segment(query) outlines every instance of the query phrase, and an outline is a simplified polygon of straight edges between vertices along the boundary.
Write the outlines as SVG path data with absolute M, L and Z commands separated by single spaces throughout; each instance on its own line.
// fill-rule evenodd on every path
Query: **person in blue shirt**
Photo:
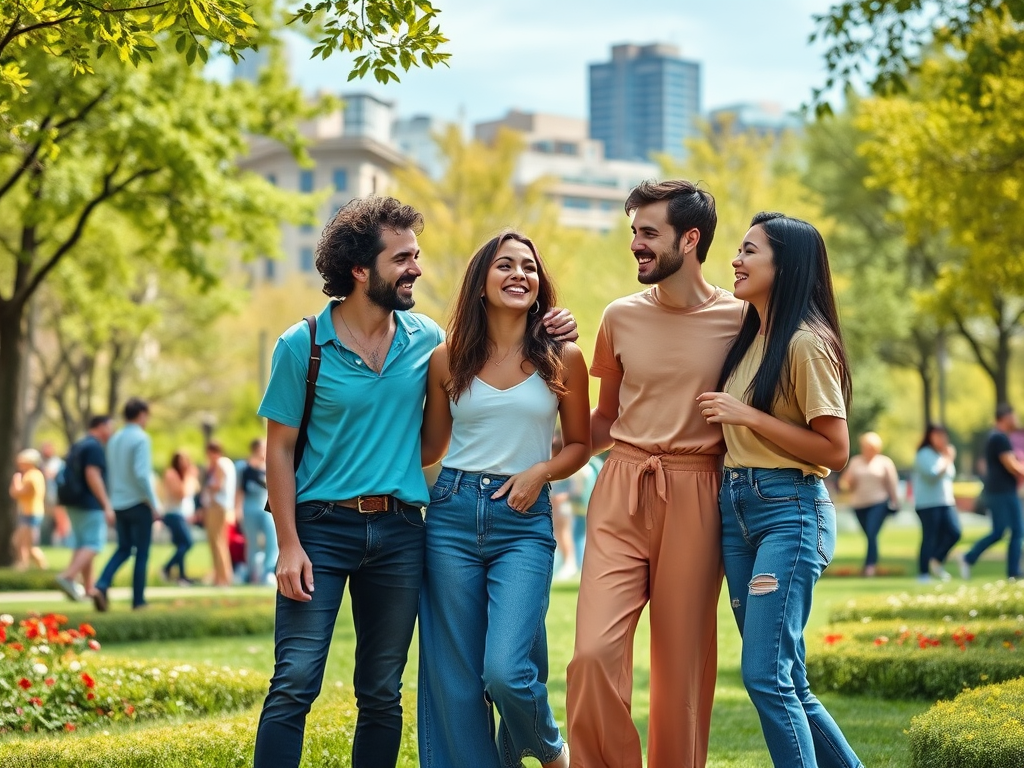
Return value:
M 1006 531 L 1010 531 L 1007 555 L 1007 576 L 1011 579 L 1020 578 L 1022 543 L 1024 536 L 1024 522 L 1020 500 L 1017 494 L 1017 487 L 1024 479 L 1024 466 L 1014 452 L 1009 436 L 1018 426 L 1016 412 L 1011 405 L 1004 403 L 997 406 L 995 417 L 995 425 L 986 442 L 985 451 L 986 472 L 983 490 L 992 519 L 992 530 L 959 559 L 961 575 L 964 579 L 969 579 L 971 568 L 986 549 L 1001 540 Z
M 349 585 L 356 636 L 354 686 L 358 712 L 352 748 L 352 768 L 385 768 L 396 765 L 402 731 L 401 680 L 413 634 L 424 562 L 424 509 L 429 495 L 422 471 L 420 440 L 428 362 L 444 335 L 435 321 L 412 312 L 414 283 L 421 274 L 417 236 L 424 226 L 421 214 L 391 197 L 355 198 L 337 212 L 322 233 L 315 262 L 330 301 L 317 317 L 316 336 L 321 358 L 305 448 L 296 470 L 294 460 L 305 396 L 310 346 L 309 326 L 303 321 L 286 330 L 275 347 L 267 390 L 258 411 L 268 422 L 266 467 L 268 495 L 278 539 L 275 669 L 257 728 L 254 768 L 289 768 L 299 765 L 306 715 L 320 690 L 328 651 L 345 584 Z M 552 313 L 545 323 L 551 333 L 575 339 L 575 324 L 566 313 Z

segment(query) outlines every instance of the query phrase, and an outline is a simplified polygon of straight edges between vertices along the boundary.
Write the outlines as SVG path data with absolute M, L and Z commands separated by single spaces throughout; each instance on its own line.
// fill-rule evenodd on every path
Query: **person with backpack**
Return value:
M 114 524 L 114 513 L 107 494 L 105 479 L 106 467 L 105 446 L 112 434 L 112 421 L 109 415 L 99 415 L 90 419 L 88 432 L 83 439 L 73 444 L 65 459 L 64 467 L 57 477 L 57 498 L 67 511 L 76 546 L 69 565 L 55 577 L 58 587 L 72 600 L 81 600 L 92 591 L 94 585 L 92 565 L 94 559 L 106 544 L 108 525 Z M 82 583 L 80 588 L 76 580 L 80 575 Z

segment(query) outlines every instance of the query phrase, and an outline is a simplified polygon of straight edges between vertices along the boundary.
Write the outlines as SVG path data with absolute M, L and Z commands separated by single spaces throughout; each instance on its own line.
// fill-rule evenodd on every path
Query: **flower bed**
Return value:
M 274 594 L 242 598 L 191 596 L 171 601 L 152 601 L 146 611 L 120 611 L 115 604 L 109 613 L 97 613 L 81 604 L 71 604 L 63 613 L 73 625 L 88 621 L 100 635 L 105 644 L 154 640 L 189 639 L 219 636 L 239 636 L 271 633 L 274 627 L 275 613 Z
M 52 614 L 15 623 L 11 615 L 0 616 L 0 733 L 72 731 L 93 725 L 176 716 L 195 716 L 250 706 L 264 696 L 267 684 L 263 676 L 240 670 L 195 665 L 116 659 L 100 656 L 94 628 L 87 624 L 71 627 L 64 616 Z
M 920 594 L 901 593 L 884 597 L 851 599 L 844 604 L 833 608 L 830 614 L 830 622 L 845 622 L 866 619 L 925 619 L 960 621 L 991 618 L 1012 618 L 1024 616 L 1024 583 L 1018 582 L 1012 584 L 1000 581 L 978 587 L 938 585 L 931 591 Z
M 953 697 L 966 687 L 1013 679 L 1024 674 L 1024 617 L 967 622 L 942 621 L 864 620 L 830 625 L 817 639 L 808 638 L 807 676 L 816 690 L 831 690 L 847 694 L 865 694 L 901 699 Z
M 961 693 L 950 701 L 941 701 L 925 713 L 913 718 L 908 734 L 913 768 L 1010 768 L 1024 765 L 1024 677 L 1000 684 L 986 685 Z

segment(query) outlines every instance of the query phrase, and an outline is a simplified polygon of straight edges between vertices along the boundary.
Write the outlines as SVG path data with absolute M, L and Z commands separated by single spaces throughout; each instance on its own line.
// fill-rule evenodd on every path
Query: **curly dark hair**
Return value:
M 423 229 L 423 216 L 413 208 L 387 196 L 370 196 L 354 199 L 341 208 L 323 230 L 316 249 L 316 268 L 324 280 L 323 293 L 330 297 L 347 297 L 354 289 L 353 267 L 374 268 L 377 256 L 385 249 L 381 234 L 384 227 L 397 232 L 410 229 L 419 236 Z

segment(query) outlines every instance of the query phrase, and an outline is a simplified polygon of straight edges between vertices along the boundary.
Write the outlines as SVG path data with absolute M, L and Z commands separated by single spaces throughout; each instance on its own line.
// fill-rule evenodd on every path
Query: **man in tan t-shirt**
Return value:
M 638 280 L 649 289 L 610 303 L 602 319 L 591 374 L 601 379 L 599 403 L 592 413 L 593 451 L 612 449 L 595 486 L 588 512 L 587 554 L 581 577 L 574 656 L 567 673 L 568 736 L 573 768 L 642 768 L 640 737 L 630 715 L 634 633 L 643 607 L 650 602 L 651 656 L 648 768 L 688 768 L 705 766 L 717 664 L 717 606 L 722 580 L 718 495 L 724 446 L 721 429 L 701 418 L 695 397 L 716 388 L 726 354 L 740 327 L 744 303 L 705 281 L 701 270 L 718 223 L 713 196 L 682 181 L 643 182 L 630 193 L 624 208 L 633 216 L 631 249 L 638 262 Z

